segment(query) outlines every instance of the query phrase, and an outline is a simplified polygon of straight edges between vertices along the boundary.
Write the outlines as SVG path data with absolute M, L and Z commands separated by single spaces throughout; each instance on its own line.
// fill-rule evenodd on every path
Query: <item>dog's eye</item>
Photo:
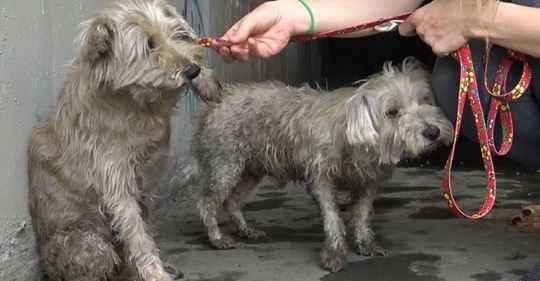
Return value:
M 156 48 L 156 45 L 155 41 L 151 38 L 149 38 L 147 44 L 149 49 L 152 50 Z
M 399 114 L 399 110 L 396 108 L 392 108 L 386 111 L 386 116 L 390 118 L 395 118 Z
M 177 34 L 173 35 L 172 39 L 176 41 L 192 41 L 193 39 L 192 37 L 185 33 L 175 33 Z

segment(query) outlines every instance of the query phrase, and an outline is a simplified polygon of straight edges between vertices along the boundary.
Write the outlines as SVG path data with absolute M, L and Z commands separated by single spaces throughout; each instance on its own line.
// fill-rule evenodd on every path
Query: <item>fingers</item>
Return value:
M 245 61 L 249 59 L 249 50 L 246 46 L 232 45 L 234 46 L 226 47 L 226 46 L 218 48 L 216 51 L 222 58 L 225 62 L 230 63 L 236 62 L 239 61 Z
M 221 47 L 215 51 L 217 51 L 217 52 L 222 58 L 226 63 L 233 63 L 234 61 L 234 60 L 231 53 L 229 48 L 227 47 Z
M 272 46 L 274 45 L 273 42 L 268 42 L 264 40 L 260 40 L 250 39 L 248 40 L 249 52 L 252 56 L 254 56 L 259 57 L 265 59 L 269 58 L 277 53 L 277 51 Z
M 245 61 L 249 60 L 250 55 L 249 52 L 249 48 L 247 44 L 244 44 L 240 45 L 234 45 L 230 47 L 231 53 L 233 58 L 240 61 Z
M 399 30 L 400 35 L 405 36 L 413 36 L 417 35 L 420 39 L 430 46 L 433 52 L 438 56 L 447 56 L 451 51 L 455 50 L 465 43 L 465 38 L 457 38 L 460 36 L 451 36 L 447 33 L 438 32 L 436 27 L 438 23 L 438 19 L 432 20 L 428 20 L 424 15 L 424 11 L 420 8 L 408 18 L 405 22 L 400 25 Z
M 412 24 L 408 22 L 403 22 L 399 27 L 399 34 L 402 36 L 411 37 L 409 36 L 414 36 L 417 34 L 416 31 L 416 27 Z
M 405 36 L 412 36 L 417 35 L 418 32 L 417 28 L 422 21 L 423 12 L 423 8 L 421 8 L 417 10 L 407 18 L 405 22 L 402 23 L 399 27 L 399 31 L 400 35 Z
M 275 14 L 273 11 L 273 9 L 266 4 L 262 4 L 254 10 L 245 16 L 226 32 L 223 38 L 229 41 L 234 44 L 238 44 L 247 42 L 248 38 L 260 33 L 264 32 L 271 28 L 276 22 Z
M 522 209 L 522 214 L 524 217 L 528 217 L 534 215 L 540 217 L 540 205 L 530 205 L 523 208 Z
M 540 231 L 540 218 L 539 214 L 540 210 L 540 206 L 536 205 L 527 206 L 522 209 L 519 215 L 513 217 L 511 221 L 513 225 L 525 230 L 532 231 Z
M 229 41 L 234 44 L 238 44 L 241 43 L 246 42 L 252 33 L 252 32 L 255 27 L 256 23 L 253 18 L 249 15 L 243 19 L 226 32 L 223 38 Z

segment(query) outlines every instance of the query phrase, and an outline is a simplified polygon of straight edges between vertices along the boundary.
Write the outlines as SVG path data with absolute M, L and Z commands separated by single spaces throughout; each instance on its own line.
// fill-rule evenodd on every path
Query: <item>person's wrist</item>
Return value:
M 278 1 L 272 1 L 279 7 L 282 18 L 289 29 L 291 36 L 303 35 L 309 32 L 311 28 L 312 22 L 311 16 L 306 8 L 302 4 L 299 0 L 282 0 Z M 309 1 L 305 2 L 309 5 Z
M 480 10 L 475 6 L 471 9 L 465 22 L 466 27 L 465 34 L 468 38 L 479 38 L 484 39 L 493 37 L 494 28 L 493 27 L 497 14 L 499 2 L 497 1 L 489 1 Z M 468 0 L 471 2 L 476 2 L 474 1 Z

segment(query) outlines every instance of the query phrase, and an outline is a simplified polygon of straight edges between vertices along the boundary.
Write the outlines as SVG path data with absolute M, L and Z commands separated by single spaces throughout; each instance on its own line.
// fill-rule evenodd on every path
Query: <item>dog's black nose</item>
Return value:
M 438 127 L 430 125 L 427 125 L 423 132 L 423 136 L 427 139 L 431 141 L 433 141 L 437 140 L 440 135 L 440 130 Z
M 195 64 L 191 64 L 186 67 L 185 68 L 182 72 L 185 78 L 189 80 L 193 80 L 193 79 L 197 78 L 201 71 L 201 69 L 199 65 Z

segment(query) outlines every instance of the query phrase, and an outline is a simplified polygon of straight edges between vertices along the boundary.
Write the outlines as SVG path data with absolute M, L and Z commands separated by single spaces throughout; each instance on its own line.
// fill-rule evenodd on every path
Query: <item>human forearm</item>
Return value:
M 308 9 L 303 4 L 300 0 L 277 0 L 265 2 L 246 15 L 236 23 L 222 36 L 222 40 L 230 43 L 228 47 L 217 44 L 214 46 L 220 55 L 225 58 L 235 60 L 247 60 L 251 57 L 259 57 L 266 58 L 276 55 L 286 47 L 292 36 L 331 31 L 352 26 L 357 24 L 394 16 L 414 10 L 423 0 L 304 0 Z M 372 30 L 347 35 L 349 37 L 371 35 Z M 313 13 L 313 17 L 310 16 L 310 9 Z
M 471 27 L 471 37 L 476 38 L 485 38 L 489 36 L 492 43 L 531 55 L 531 56 L 540 57 L 540 8 L 527 7 L 510 3 L 500 2 L 494 18 L 485 17 L 481 17 L 479 22 L 473 23 Z
M 396 16 L 402 13 L 412 11 L 420 5 L 422 0 L 336 0 L 331 1 L 325 0 L 305 0 L 312 10 L 315 18 L 315 32 L 323 32 L 351 26 L 360 23 L 372 21 L 381 18 Z M 280 0 L 269 3 L 277 5 L 283 6 L 283 10 L 287 10 L 287 17 L 289 17 L 293 26 L 293 35 L 305 34 L 309 29 L 311 20 L 307 11 L 298 0 Z M 370 31 L 352 34 L 352 36 L 361 36 L 370 34 Z

